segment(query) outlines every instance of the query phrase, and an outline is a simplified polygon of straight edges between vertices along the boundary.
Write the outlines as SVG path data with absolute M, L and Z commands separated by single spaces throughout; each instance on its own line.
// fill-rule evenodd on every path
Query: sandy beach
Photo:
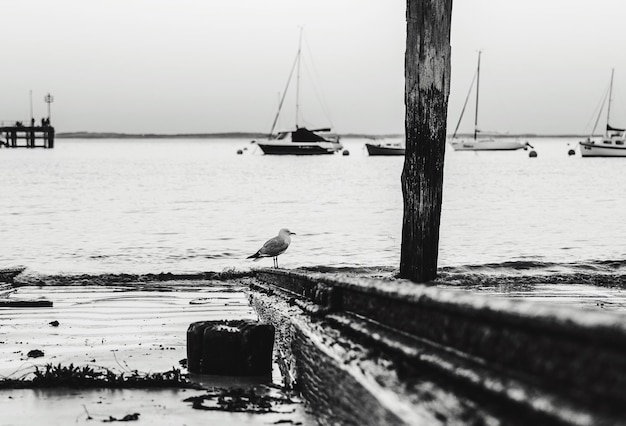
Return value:
M 186 374 L 187 329 L 192 322 L 210 320 L 259 319 L 248 298 L 250 285 L 258 280 L 249 273 L 215 280 L 211 274 L 183 276 L 164 274 L 150 276 L 114 275 L 34 277 L 27 274 L 16 279 L 17 285 L 4 287 L 0 309 L 0 375 L 4 380 L 31 378 L 36 369 L 45 370 L 46 366 L 73 366 L 109 371 L 127 376 L 176 371 Z M 0 389 L 1 425 L 44 424 L 49 425 L 90 424 L 94 422 L 133 421 L 139 424 L 299 424 L 316 424 L 318 415 L 296 395 L 284 390 L 281 372 L 275 360 L 271 377 L 247 378 L 189 375 L 189 382 L 200 385 L 201 389 L 177 387 L 99 388 L 87 387 L 22 388 L 11 386 Z M 463 297 L 469 294 L 492 298 L 532 301 L 539 310 L 570 308 L 589 314 L 611 311 L 622 315 L 626 310 L 626 292 L 621 284 L 610 277 L 596 276 L 562 276 L 557 280 L 537 276 L 512 278 L 495 277 L 467 280 L 468 276 L 451 274 L 440 279 L 435 286 Z M 228 392 L 238 388 L 254 389 L 261 394 L 275 397 L 270 413 L 232 412 L 216 406 L 217 393 L 224 389 Z M 29 302 L 30 307 L 18 307 L 17 302 Z M 383 281 L 394 280 L 389 274 Z M 339 278 L 342 274 L 325 274 Z
M 3 378 L 16 379 L 29 376 L 38 365 L 41 370 L 47 364 L 85 366 L 131 375 L 135 371 L 143 373 L 165 372 L 176 368 L 186 371 L 180 364 L 186 360 L 186 330 L 191 322 L 215 319 L 257 319 L 242 290 L 242 281 L 186 281 L 115 283 L 104 286 L 85 285 L 59 286 L 27 286 L 17 288 L 7 296 L 7 300 L 50 300 L 53 307 L 20 308 L 0 307 L 0 374 Z M 80 389 L 57 388 L 53 389 L 0 389 L 0 410 L 2 414 L 1 425 L 41 424 L 52 425 L 82 424 L 94 420 L 109 421 L 138 413 L 137 424 L 271 424 L 277 421 L 306 422 L 307 416 L 301 403 L 281 405 L 277 413 L 259 414 L 196 410 L 186 398 L 203 395 L 205 390 L 183 389 Z M 275 393 L 281 382 L 279 370 L 275 367 L 271 378 L 240 380 L 230 377 L 203 376 L 194 378 L 207 389 L 215 387 L 262 386 Z M 44 356 L 28 357 L 35 349 L 41 351 Z

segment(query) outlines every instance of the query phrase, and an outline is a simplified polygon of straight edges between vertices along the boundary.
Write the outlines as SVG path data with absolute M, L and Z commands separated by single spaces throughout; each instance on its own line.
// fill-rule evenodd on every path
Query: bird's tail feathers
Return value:
M 260 251 L 257 251 L 256 253 L 252 255 L 247 257 L 247 259 L 252 259 L 256 260 L 254 261 L 259 260 L 260 256 Z

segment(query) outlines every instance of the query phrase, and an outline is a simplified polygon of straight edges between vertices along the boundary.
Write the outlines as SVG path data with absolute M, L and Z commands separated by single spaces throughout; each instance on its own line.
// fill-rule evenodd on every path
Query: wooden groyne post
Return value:
M 25 126 L 19 122 L 13 125 L 0 127 L 0 147 L 7 148 L 54 148 L 54 139 L 55 131 L 54 127 L 50 125 L 48 121 L 43 120 L 42 125 L 36 126 L 32 122 L 30 126 Z
M 405 62 L 405 98 L 406 114 L 405 118 L 406 148 L 404 167 L 401 178 L 404 201 L 404 211 L 401 252 L 400 277 L 419 282 L 426 282 L 436 277 L 442 196 L 447 110 L 450 81 L 450 37 L 452 0 L 407 0 L 407 32 Z

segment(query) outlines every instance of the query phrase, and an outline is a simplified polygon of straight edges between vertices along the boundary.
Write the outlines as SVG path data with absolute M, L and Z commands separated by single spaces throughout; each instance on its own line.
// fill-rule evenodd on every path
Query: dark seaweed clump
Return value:
M 207 272 L 184 274 L 177 274 L 168 272 L 144 274 L 105 274 L 93 275 L 89 274 L 69 275 L 61 275 L 21 276 L 14 283 L 15 286 L 48 286 L 71 285 L 115 285 L 153 283 L 172 281 L 225 281 L 242 278 L 249 277 L 254 274 L 250 271 L 240 271 L 233 269 L 227 269 L 221 272 Z
M 290 404 L 297 402 L 284 395 L 275 396 L 263 391 L 252 388 L 216 388 L 203 395 L 190 397 L 184 400 L 184 402 L 191 402 L 194 409 L 214 411 L 244 412 L 258 414 L 283 412 L 275 409 L 276 405 Z
M 6 379 L 0 380 L 0 389 L 19 388 L 51 388 L 58 387 L 81 388 L 114 388 L 118 389 L 141 388 L 198 388 L 197 384 L 190 382 L 180 370 L 175 368 L 166 372 L 142 373 L 136 371 L 117 373 L 107 369 L 99 369 L 88 366 L 80 367 L 72 364 L 68 366 L 47 364 L 42 368 L 36 366 L 31 378 Z

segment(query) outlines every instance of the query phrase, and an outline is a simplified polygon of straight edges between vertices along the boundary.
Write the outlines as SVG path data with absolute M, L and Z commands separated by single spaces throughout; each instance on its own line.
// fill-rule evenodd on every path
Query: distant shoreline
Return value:
M 78 132 L 60 132 L 55 135 L 57 138 L 70 139 L 193 139 L 264 139 L 268 137 L 267 133 L 243 132 L 204 133 L 186 133 L 170 134 L 148 133 L 126 133 L 104 132 L 92 132 L 80 131 Z M 402 138 L 404 134 L 388 134 L 380 135 L 358 134 L 348 133 L 350 134 L 338 134 L 343 138 L 364 138 L 368 139 L 383 138 Z
M 178 138 L 183 139 L 187 138 L 208 139 L 232 139 L 255 138 L 264 138 L 267 134 L 240 132 L 214 133 L 193 133 L 169 134 L 147 133 L 126 133 L 104 132 L 91 132 L 82 131 L 78 132 L 61 132 L 54 135 L 58 138 L 69 139 L 162 139 L 166 138 L 169 139 Z
M 56 138 L 63 139 L 263 139 L 267 137 L 266 133 L 243 132 L 201 133 L 183 133 L 171 134 L 149 133 L 126 133 L 104 132 L 94 132 L 81 131 L 77 132 L 61 132 L 56 134 Z M 556 138 L 583 138 L 589 135 L 569 134 L 520 134 L 488 135 L 484 136 L 492 136 L 502 138 L 539 138 L 543 137 Z M 376 139 L 385 138 L 402 138 L 405 134 L 388 134 L 378 135 L 366 134 L 349 133 L 338 135 L 343 138 Z M 460 134 L 457 138 L 464 138 L 471 137 L 474 135 L 468 134 Z

